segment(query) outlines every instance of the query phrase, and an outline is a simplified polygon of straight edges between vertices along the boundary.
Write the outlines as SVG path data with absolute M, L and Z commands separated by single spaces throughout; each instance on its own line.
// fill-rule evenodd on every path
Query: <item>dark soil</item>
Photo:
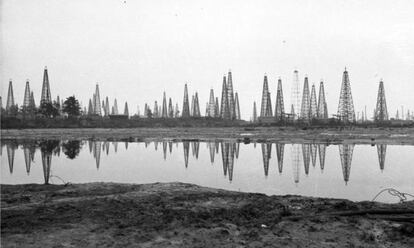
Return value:
M 400 204 L 385 204 L 369 202 L 352 202 L 347 200 L 314 198 L 295 196 L 268 196 L 260 194 L 234 192 L 200 187 L 195 185 L 176 183 L 138 185 L 102 183 L 72 185 L 1 185 L 1 247 L 8 247 L 414 247 L 414 201 Z

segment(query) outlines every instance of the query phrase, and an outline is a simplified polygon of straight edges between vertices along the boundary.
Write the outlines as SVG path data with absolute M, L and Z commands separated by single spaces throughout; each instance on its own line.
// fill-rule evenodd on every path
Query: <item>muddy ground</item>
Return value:
M 365 144 L 374 144 L 378 143 L 387 144 L 403 144 L 414 145 L 414 128 L 325 128 L 312 128 L 278 127 L 230 127 L 216 128 L 212 127 L 210 128 L 142 128 L 120 129 L 41 129 L 1 130 L 1 139 L 80 139 L 90 139 L 116 141 L 138 141 L 167 140 L 180 141 L 184 139 L 189 139 L 203 141 L 208 141 L 217 139 L 224 140 L 237 140 L 240 142 L 269 142 L 304 143 L 308 142 L 315 143 L 328 143 L 332 144 L 346 142 Z
M 414 247 L 414 201 L 398 204 L 385 204 L 369 202 L 353 202 L 345 200 L 312 198 L 296 196 L 268 196 L 260 194 L 233 192 L 180 183 L 161 183 L 141 185 L 100 183 L 70 185 L 1 185 L 1 247 L 8 247 Z

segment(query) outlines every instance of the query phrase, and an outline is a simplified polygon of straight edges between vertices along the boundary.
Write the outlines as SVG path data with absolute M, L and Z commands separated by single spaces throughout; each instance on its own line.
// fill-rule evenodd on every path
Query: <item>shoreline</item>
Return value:
M 140 142 L 143 141 L 178 141 L 187 140 L 210 141 L 214 140 L 225 141 L 231 141 L 248 143 L 253 142 L 261 143 L 268 142 L 293 143 L 330 143 L 328 144 L 343 143 L 374 144 L 389 144 L 414 145 L 414 128 L 328 128 L 320 129 L 285 127 L 226 127 L 218 128 L 214 127 L 206 128 L 207 127 L 195 128 L 131 128 L 107 129 L 101 128 L 59 129 L 1 129 L 1 139 L 5 140 L 9 139 L 24 140 L 53 139 L 72 139 L 79 140 L 92 139 L 96 140 Z
M 106 247 L 120 246 L 127 247 L 231 247 L 238 246 L 261 247 L 265 246 L 288 247 L 360 247 L 378 247 L 379 245 L 401 247 L 411 247 L 414 243 L 414 201 L 397 204 L 389 204 L 373 202 L 354 202 L 347 200 L 296 196 L 292 195 L 278 196 L 270 196 L 254 193 L 244 193 L 204 187 L 176 182 L 172 183 L 137 184 L 95 183 L 58 185 L 1 185 L 1 221 L 2 247 L 28 246 L 35 247 L 50 247 L 58 245 L 77 247 L 93 246 Z

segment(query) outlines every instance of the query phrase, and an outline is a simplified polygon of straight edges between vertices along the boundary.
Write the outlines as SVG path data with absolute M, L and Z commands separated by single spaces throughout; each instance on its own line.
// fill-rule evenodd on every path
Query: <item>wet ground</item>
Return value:
M 1 185 L 1 247 L 206 247 L 414 247 L 414 201 L 398 204 L 387 204 L 368 202 L 353 202 L 345 200 L 314 198 L 295 196 L 267 196 L 262 194 L 244 193 L 221 190 L 180 183 L 147 184 L 143 185 L 100 183 L 89 184 L 45 185 Z

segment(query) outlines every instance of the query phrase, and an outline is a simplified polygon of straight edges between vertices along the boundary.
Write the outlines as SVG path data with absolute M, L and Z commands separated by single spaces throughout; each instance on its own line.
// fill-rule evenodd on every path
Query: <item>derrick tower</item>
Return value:
M 179 113 L 180 113 L 178 104 L 177 102 L 175 108 L 174 112 L 174 116 L 175 118 L 179 118 Z
M 294 117 L 294 119 L 298 119 L 299 117 L 301 105 L 301 102 L 300 87 L 298 71 L 296 70 L 294 70 L 292 87 L 291 90 L 291 104 L 290 109 L 291 107 L 291 113 Z
M 310 118 L 312 119 L 316 119 L 317 117 L 317 104 L 316 91 L 314 83 L 312 86 L 310 101 Z
M 383 171 L 385 166 L 385 158 L 386 154 L 387 144 L 377 144 L 377 150 L 379 162 L 381 171 Z
M 253 117 L 252 121 L 255 122 L 257 122 L 257 112 L 256 103 L 254 100 L 253 109 Z
M 260 117 L 265 117 L 269 116 L 269 100 L 270 94 L 268 88 L 268 79 L 266 74 L 264 77 L 264 78 L 262 94 L 261 109 L 260 113 Z
M 305 120 L 309 120 L 310 118 L 310 97 L 309 90 L 308 77 L 305 77 L 304 82 L 303 92 L 302 97 L 302 101 L 301 108 L 300 117 Z
M 236 91 L 235 96 L 235 118 L 236 120 L 240 120 L 241 118 L 240 108 L 239 103 L 238 94 Z
M 320 119 L 326 119 L 328 118 L 328 114 L 326 100 L 325 96 L 324 85 L 323 81 L 321 81 L 320 84 L 319 92 L 318 107 L 317 112 L 319 120 Z
M 101 113 L 101 105 L 99 89 L 99 85 L 97 84 L 96 83 L 96 88 L 94 96 L 93 108 L 94 112 L 95 115 L 99 115 L 100 117 Z
M 275 114 L 276 120 L 280 121 L 281 120 L 283 119 L 284 111 L 284 103 L 282 86 L 282 82 L 280 78 L 278 80 L 277 94 L 276 99 Z
M 194 101 L 194 112 L 193 116 L 195 117 L 199 117 L 201 116 L 200 112 L 199 101 L 198 94 L 199 93 L 195 92 Z
M 227 90 L 226 76 L 223 76 L 223 80 L 222 91 L 221 103 L 220 114 L 221 118 L 226 119 L 230 119 L 230 112 L 228 95 Z
M 382 79 L 379 84 L 378 94 L 377 98 L 377 102 L 375 111 L 375 115 L 374 117 L 377 122 L 387 121 L 388 119 L 388 114 L 386 102 L 384 86 Z
M 49 80 L 48 75 L 48 71 L 46 66 L 44 69 L 43 81 L 42 90 L 41 99 L 41 103 L 45 102 L 46 103 L 52 103 L 51 96 Z
M 345 70 L 343 74 L 342 83 L 339 102 L 338 109 L 338 117 L 341 121 L 348 122 L 354 122 L 355 120 L 355 115 L 353 102 L 349 77 L 346 67 Z
M 109 105 L 109 101 L 108 97 L 106 97 L 105 102 L 105 116 L 108 116 L 110 114 Z
M 195 98 L 193 94 L 192 97 L 190 109 L 190 116 L 194 116 Z
M 30 98 L 30 102 L 29 106 L 34 109 L 35 107 L 36 109 L 36 104 L 35 103 L 33 91 L 31 91 Z
M 118 115 L 118 110 L 117 99 L 114 99 L 113 112 L 112 110 L 113 113 L 111 114 Z
M 184 91 L 184 97 L 183 101 L 182 116 L 183 118 L 187 118 L 190 117 L 189 101 L 188 97 L 188 93 L 187 84 L 185 84 Z
M 9 82 L 8 93 L 6 107 L 6 111 L 11 110 L 9 109 L 15 106 L 15 105 L 13 89 L 12 81 L 10 80 Z
M 236 115 L 235 106 L 235 102 L 233 90 L 232 75 L 231 71 L 228 72 L 227 83 L 227 91 L 230 116 L 230 119 L 235 119 Z
M 88 115 L 92 115 L 93 114 L 93 110 L 92 101 L 93 100 L 89 99 L 88 110 Z
M 216 97 L 215 100 L 215 107 L 214 112 L 215 110 L 214 115 L 214 117 L 217 117 L 215 118 L 219 117 L 220 112 L 219 109 L 219 104 L 218 97 Z
M 163 96 L 163 101 L 162 106 L 161 117 L 163 118 L 167 118 L 168 116 L 167 109 L 166 94 L 164 91 Z
M 156 118 L 158 118 L 159 117 L 158 104 L 156 100 L 154 103 L 153 117 Z
M 214 90 L 212 89 L 210 89 L 210 96 L 209 101 L 207 107 L 207 113 L 209 117 L 215 117 L 215 105 Z
M 31 94 L 29 82 L 29 80 L 27 80 L 26 83 L 24 96 L 23 107 L 29 107 L 31 100 L 30 98 Z
M 129 111 L 127 102 L 125 102 L 124 113 L 124 115 L 129 116 Z
M 168 112 L 168 116 L 169 118 L 173 118 L 174 116 L 174 111 L 171 96 L 169 99 Z
M 340 146 L 339 144 L 339 149 L 341 162 L 343 175 L 344 180 L 346 184 L 349 180 L 351 167 L 352 157 L 353 154 L 354 144 L 341 144 Z

